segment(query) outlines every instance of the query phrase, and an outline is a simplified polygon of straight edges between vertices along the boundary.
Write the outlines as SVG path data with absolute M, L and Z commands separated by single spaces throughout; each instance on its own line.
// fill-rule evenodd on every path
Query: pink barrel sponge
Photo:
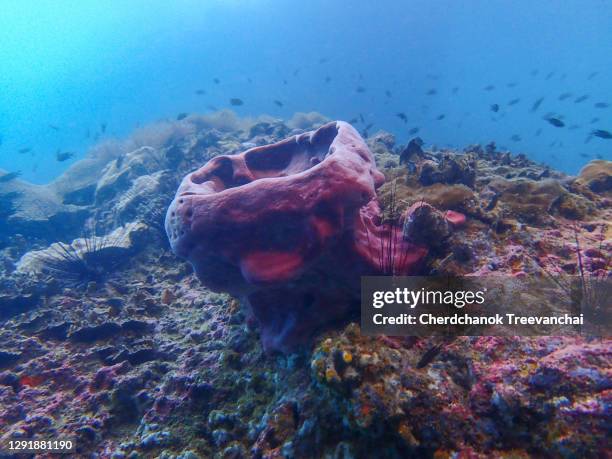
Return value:
M 291 137 L 277 143 L 253 148 L 236 155 L 215 157 L 204 166 L 184 178 L 166 215 L 166 230 L 174 253 L 190 261 L 203 284 L 215 291 L 227 292 L 242 299 L 249 313 L 259 324 L 265 349 L 287 351 L 306 342 L 313 333 L 335 321 L 346 319 L 359 309 L 360 276 L 382 274 L 381 252 L 393 237 L 394 251 L 391 255 L 395 274 L 416 274 L 427 249 L 402 241 L 401 226 L 392 229 L 382 225 L 376 190 L 385 180 L 365 142 L 351 125 L 339 121 L 329 123 L 314 131 Z

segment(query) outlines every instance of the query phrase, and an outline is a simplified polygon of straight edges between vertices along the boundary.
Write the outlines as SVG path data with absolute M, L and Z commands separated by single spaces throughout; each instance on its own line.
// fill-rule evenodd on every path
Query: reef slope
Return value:
M 77 437 L 78 457 L 119 458 L 346 458 L 379 457 L 601 457 L 608 454 L 611 390 L 611 340 L 585 337 L 462 337 L 446 343 L 435 338 L 405 339 L 364 337 L 351 319 L 315 336 L 310 347 L 285 355 L 266 355 L 259 339 L 260 332 L 246 317 L 236 299 L 203 288 L 189 264 L 177 258 L 166 242 L 162 220 L 181 177 L 216 156 L 234 154 L 319 127 L 327 121 L 317 115 L 300 115 L 288 123 L 273 119 L 240 120 L 227 114 L 205 118 L 194 117 L 165 126 L 164 135 L 141 137 L 135 148 L 106 157 L 95 180 L 82 180 L 78 189 L 61 188 L 80 218 L 67 235 L 58 238 L 20 223 L 20 233 L 3 234 L 0 310 L 0 438 L 67 435 Z M 543 271 L 561 276 L 576 275 L 581 269 L 589 276 L 610 276 L 612 202 L 609 162 L 592 162 L 580 177 L 569 177 L 517 155 L 475 145 L 462 152 L 426 148 L 408 152 L 388 134 L 381 131 L 366 141 L 387 181 L 377 191 L 384 212 L 392 203 L 401 211 L 421 202 L 466 216 L 465 222 L 430 247 L 426 268 L 429 273 L 529 275 Z M 20 259 L 50 263 L 32 254 L 60 241 L 71 243 L 86 225 L 102 236 L 127 223 L 139 230 L 130 234 L 130 252 L 117 264 L 112 250 L 94 251 L 103 268 L 71 280 L 52 270 L 16 270 Z M 423 355 L 434 346 L 440 350 L 433 360 L 422 366 Z M 125 246 L 125 242 L 106 237 L 104 247 Z M 26 214 L 6 217 L 7 225 Z

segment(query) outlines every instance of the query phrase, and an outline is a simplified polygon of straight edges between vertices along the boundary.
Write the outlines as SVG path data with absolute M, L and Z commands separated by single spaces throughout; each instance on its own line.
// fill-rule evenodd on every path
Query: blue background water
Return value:
M 550 1 L 536 0 L 488 1 L 294 0 L 163 1 L 159 0 L 99 1 L 41 1 L 2 1 L 0 21 L 0 168 L 23 171 L 23 178 L 39 183 L 47 182 L 85 154 L 88 147 L 107 137 L 128 135 L 135 127 L 162 118 L 174 118 L 180 112 L 204 112 L 229 106 L 229 98 L 240 97 L 246 104 L 233 108 L 241 115 L 269 114 L 285 118 L 297 111 L 316 110 L 332 118 L 349 120 L 363 114 L 366 124 L 393 131 L 401 142 L 407 140 L 409 128 L 420 126 L 419 135 L 430 144 L 459 146 L 493 140 L 498 144 L 573 173 L 590 158 L 600 155 L 610 160 L 612 141 L 596 138 L 584 143 L 592 128 L 612 130 L 612 108 L 594 108 L 596 102 L 612 103 L 612 3 L 600 0 Z M 565 128 L 555 128 L 541 118 L 550 111 L 564 116 Z M 54 158 L 57 149 L 79 152 L 73 159 L 60 163 Z M 538 97 L 546 97 L 537 114 L 530 113 L 531 106 Z M 589 94 L 588 100 L 575 104 L 576 97 Z M 395 115 L 399 112 L 407 113 L 408 124 Z M 565 91 L 573 95 L 564 101 L 557 99 Z M 498 114 L 489 109 L 494 102 L 501 106 Z M 32 153 L 18 154 L 19 149 L 32 147 Z M 508 106 L 509 100 L 521 98 L 516 105 Z M 100 133 L 102 122 L 107 124 L 106 133 Z M 522 140 L 509 140 L 516 133 Z M 435 88 L 436 95 L 425 94 Z

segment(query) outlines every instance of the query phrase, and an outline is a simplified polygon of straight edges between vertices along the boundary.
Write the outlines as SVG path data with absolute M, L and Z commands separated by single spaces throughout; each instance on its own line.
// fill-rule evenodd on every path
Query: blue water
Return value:
M 584 143 L 592 129 L 612 130 L 612 108 L 595 108 L 595 102 L 612 103 L 612 3 L 600 0 L 529 1 L 335 0 L 212 0 L 47 1 L 2 1 L 0 19 L 0 168 L 22 171 L 24 179 L 45 184 L 86 154 L 88 148 L 106 138 L 127 136 L 135 127 L 185 112 L 205 112 L 229 106 L 229 98 L 242 98 L 245 105 L 233 109 L 240 115 L 269 114 L 287 119 L 295 112 L 317 110 L 331 118 L 349 120 L 362 114 L 366 124 L 373 123 L 370 134 L 381 128 L 394 132 L 402 143 L 409 138 L 408 129 L 419 126 L 419 135 L 430 145 L 461 147 L 491 141 L 571 173 L 596 156 L 611 159 L 612 140 L 594 138 Z M 562 117 L 565 127 L 557 128 L 541 118 L 549 112 Z M 69 161 L 57 162 L 55 151 L 77 151 Z M 530 114 L 530 107 L 539 96 L 545 98 L 538 112 Z M 575 104 L 576 97 L 589 94 L 589 99 Z M 407 124 L 395 115 L 400 112 L 407 114 Z M 558 97 L 567 91 L 572 95 L 562 102 Z M 500 106 L 498 114 L 489 109 L 494 103 Z M 509 107 L 511 99 L 521 99 Z

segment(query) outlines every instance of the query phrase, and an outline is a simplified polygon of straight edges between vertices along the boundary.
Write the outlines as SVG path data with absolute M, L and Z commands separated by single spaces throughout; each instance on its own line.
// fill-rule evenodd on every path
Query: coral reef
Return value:
M 256 145 L 275 144 L 285 132 L 298 136 L 323 124 L 321 116 L 298 116 L 299 127 L 268 118 L 246 120 L 224 113 L 147 127 L 120 145 L 101 147 L 96 156 L 76 166 L 44 193 L 61 203 L 67 195 L 82 217 L 65 223 L 67 234 L 45 233 L 46 221 L 10 215 L 7 223 L 20 231 L 2 233 L 7 245 L 0 247 L 0 440 L 69 436 L 77 439 L 76 457 L 124 459 L 284 458 L 513 457 L 609 457 L 610 387 L 611 339 L 592 337 L 515 337 L 403 338 L 362 336 L 357 323 L 339 324 L 313 336 L 313 346 L 287 355 L 264 353 L 259 332 L 235 299 L 203 286 L 191 268 L 174 255 L 153 222 L 169 204 L 179 179 L 213 157 L 235 155 Z M 576 275 L 609 279 L 612 248 L 612 191 L 591 183 L 605 182 L 610 162 L 590 164 L 579 177 L 570 177 L 517 155 L 472 145 L 463 152 L 422 150 L 400 165 L 401 146 L 382 131 L 365 141 L 387 182 L 375 190 L 377 200 L 359 208 L 359 215 L 380 217 L 378 229 L 389 234 L 391 227 L 429 245 L 423 272 L 472 275 L 555 275 L 559 280 Z M 98 236 L 137 224 L 143 237 L 101 281 L 67 289 L 60 276 L 16 269 L 19 260 L 31 258 L 33 251 L 47 251 L 53 243 L 71 244 L 90 222 L 97 222 Z M 440 164 L 463 164 L 474 172 L 474 181 L 458 182 L 433 174 L 442 181 L 424 185 L 419 179 L 424 161 L 441 171 Z M 28 211 L 32 197 L 15 198 L 15 206 Z M 421 227 L 438 231 L 434 247 Z M 118 160 L 123 155 L 142 158 L 148 166 L 138 169 L 140 161 Z M 26 194 L 30 186 L 11 181 Z M 97 189 L 106 196 L 94 205 Z M 147 162 L 146 151 L 160 159 Z M 103 174 L 105 183 L 115 185 L 97 187 Z M 239 242 L 238 233 L 226 237 Z M 373 269 L 382 269 L 375 258 Z

